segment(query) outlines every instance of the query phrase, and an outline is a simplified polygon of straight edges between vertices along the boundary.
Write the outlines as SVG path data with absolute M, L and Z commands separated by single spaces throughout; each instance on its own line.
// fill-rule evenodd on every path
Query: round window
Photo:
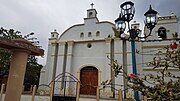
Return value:
M 87 45 L 88 48 L 91 48 L 92 46 L 91 42 L 90 44 L 89 42 Z

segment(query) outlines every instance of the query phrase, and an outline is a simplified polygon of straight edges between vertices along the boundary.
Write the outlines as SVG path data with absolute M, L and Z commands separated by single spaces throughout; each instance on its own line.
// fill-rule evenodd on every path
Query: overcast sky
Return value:
M 101 21 L 110 21 L 114 23 L 114 21 L 119 15 L 119 10 L 120 12 L 119 5 L 122 3 L 128 0 L 0 0 L 0 27 L 3 27 L 7 29 L 12 29 L 20 31 L 23 35 L 30 33 L 30 32 L 34 32 L 36 37 L 40 40 L 40 44 L 45 51 L 45 55 L 47 52 L 48 39 L 50 36 L 50 32 L 52 32 L 55 28 L 60 34 L 64 31 L 71 26 L 75 24 L 78 24 L 83 23 L 83 18 L 87 17 L 86 16 L 86 10 L 90 8 L 90 4 L 94 2 L 94 8 L 97 10 L 98 14 L 98 19 Z M 173 11 L 179 18 L 180 14 L 180 0 L 130 0 L 135 3 L 135 7 L 136 11 L 135 16 L 133 20 L 143 23 L 144 15 L 145 12 L 149 9 L 149 5 L 151 4 L 153 9 L 157 10 L 159 12 L 160 16 L 163 16 L 170 15 Z M 45 65 L 46 59 L 46 54 L 45 57 L 39 59 L 39 62 Z

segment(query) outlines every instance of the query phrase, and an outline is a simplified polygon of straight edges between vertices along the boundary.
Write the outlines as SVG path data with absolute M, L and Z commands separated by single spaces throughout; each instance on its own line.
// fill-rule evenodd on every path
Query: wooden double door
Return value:
M 81 68 L 80 75 L 81 86 L 80 89 L 80 94 L 85 95 L 96 95 L 96 89 L 98 85 L 98 72 L 97 68 L 90 66 L 86 67 L 85 66 L 82 70 Z

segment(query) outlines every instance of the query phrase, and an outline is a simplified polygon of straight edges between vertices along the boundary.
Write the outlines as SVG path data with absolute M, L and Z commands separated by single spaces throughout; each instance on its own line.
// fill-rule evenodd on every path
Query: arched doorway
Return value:
M 94 67 L 90 66 L 89 66 L 82 68 L 80 71 L 80 79 L 81 83 L 80 94 L 85 95 L 96 95 L 96 89 L 98 85 L 98 69 Z

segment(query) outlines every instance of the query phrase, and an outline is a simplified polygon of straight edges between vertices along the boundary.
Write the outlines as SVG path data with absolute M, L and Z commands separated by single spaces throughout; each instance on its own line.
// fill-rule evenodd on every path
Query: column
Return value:
M 56 69 L 56 63 L 57 59 L 56 61 L 57 51 L 56 53 L 57 49 L 57 43 L 51 43 L 51 48 L 50 57 L 48 58 L 51 58 L 47 61 L 48 65 L 47 63 L 48 73 L 49 71 L 48 75 L 49 73 L 48 77 L 48 81 L 49 83 L 53 80 L 55 79 L 55 75 L 56 71 L 55 73 Z
M 65 73 L 66 60 L 65 61 L 66 54 L 65 50 L 66 52 L 66 42 L 58 42 L 59 44 L 58 48 L 59 48 L 57 56 L 57 63 L 56 76 L 63 73 L 64 71 Z
M 66 42 L 58 42 L 58 47 L 57 58 L 56 73 L 55 72 L 56 76 L 56 77 L 61 74 L 65 72 L 66 60 L 65 56 L 66 58 L 66 51 L 65 53 L 66 49 Z M 55 87 L 54 92 L 54 94 L 60 94 L 61 90 L 61 89 L 63 86 L 63 82 L 56 82 L 55 83 L 54 89 Z M 62 81 L 63 78 L 61 78 L 61 81 Z
M 122 48 L 123 45 L 122 40 L 119 38 L 115 38 L 114 41 L 114 57 L 116 61 L 117 59 L 118 63 L 120 63 L 121 66 L 123 64 L 123 60 L 122 62 L 123 59 L 122 57 L 123 51 L 122 52 L 123 48 L 122 50 L 123 46 Z
M 28 56 L 30 53 L 29 51 L 23 50 L 14 50 L 12 55 L 12 59 L 10 67 L 8 79 L 7 86 L 6 90 L 5 101 L 20 101 L 21 97 L 21 95 L 23 87 L 24 75 L 25 75 L 27 60 Z
M 66 72 L 67 72 L 71 73 L 71 62 L 72 58 L 73 46 L 74 42 L 72 41 L 68 41 L 68 43 L 67 41 L 68 45 L 67 58 L 67 63 L 65 64 L 67 64 L 66 68 Z
M 74 42 L 73 41 L 69 41 L 67 42 L 68 46 L 67 54 L 67 58 L 66 65 L 67 63 L 66 68 L 66 72 L 71 73 L 73 72 L 71 72 L 72 70 L 71 66 L 73 66 L 71 64 L 72 58 L 73 46 Z M 66 84 L 68 85 L 66 86 L 67 88 L 66 87 L 68 94 L 71 94 L 72 93 L 72 89 L 73 91 L 74 89 L 76 86 L 75 87 L 76 83 L 77 82 L 67 82 Z M 69 81 L 73 81 L 72 78 L 69 77 L 65 80 Z
M 102 77 L 103 82 L 105 80 L 111 79 L 111 66 L 108 64 L 111 64 L 111 59 L 110 61 L 111 57 L 111 40 L 113 39 L 109 38 L 106 38 L 105 43 L 106 41 L 106 54 L 105 58 L 106 56 L 105 67 L 102 71 L 102 75 L 103 79 Z M 108 59 L 107 57 L 108 55 Z

